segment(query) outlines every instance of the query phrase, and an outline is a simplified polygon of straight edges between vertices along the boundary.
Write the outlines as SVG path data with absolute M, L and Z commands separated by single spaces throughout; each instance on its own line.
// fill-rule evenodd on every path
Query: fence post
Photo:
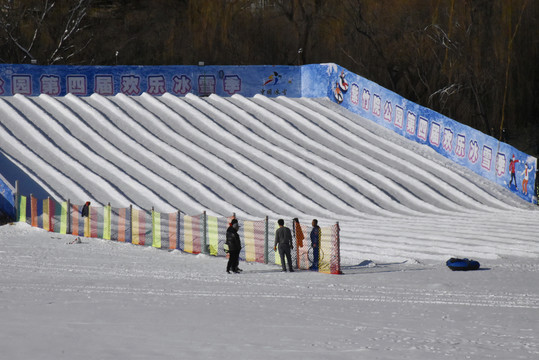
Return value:
M 336 274 L 342 274 L 341 269 L 340 250 L 340 229 L 339 222 L 336 222 L 336 259 L 337 265 L 336 270 Z
M 129 242 L 132 243 L 133 237 L 133 225 L 132 204 L 130 204 L 129 209 L 129 227 L 130 231 L 129 236 Z
M 34 215 L 36 210 L 34 208 L 34 202 L 33 195 L 31 192 L 30 197 L 30 223 L 32 227 L 36 227 L 37 226 L 37 223 Z M 35 223 L 36 225 L 34 225 Z
M 48 220 L 47 231 L 52 232 L 54 231 L 53 223 L 52 222 L 53 216 L 51 213 L 51 200 L 49 195 L 47 198 L 47 216 Z
M 180 245 L 181 236 L 180 232 L 180 228 L 181 214 L 180 210 L 178 210 L 178 215 L 176 218 L 176 249 L 181 250 Z
M 203 242 L 202 247 L 204 255 L 205 254 L 209 254 L 209 248 L 207 236 L 207 215 L 206 211 L 203 211 Z
M 66 232 L 67 234 L 71 234 L 71 208 L 70 199 L 67 199 L 67 210 L 66 208 L 67 214 L 67 227 Z
M 265 264 L 268 264 L 269 260 L 269 219 L 267 215 L 265 218 L 265 243 L 264 260 Z
M 106 206 L 104 208 L 104 219 L 103 238 L 107 240 L 111 240 L 111 205 L 109 201 Z
M 19 210 L 20 212 L 19 205 L 19 181 L 17 180 L 15 180 L 15 196 L 14 200 L 15 214 L 14 213 L 15 218 L 14 221 L 17 222 L 18 222 L 19 218 Z

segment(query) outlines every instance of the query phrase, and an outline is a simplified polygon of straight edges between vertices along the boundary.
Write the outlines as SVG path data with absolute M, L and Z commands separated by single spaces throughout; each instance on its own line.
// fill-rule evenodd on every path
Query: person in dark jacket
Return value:
M 89 208 L 91 203 L 89 202 L 91 201 L 87 201 L 83 206 L 82 210 L 81 211 L 81 216 L 84 217 L 88 217 L 89 215 Z
M 293 269 L 291 255 L 291 251 L 293 248 L 292 236 L 291 232 L 289 228 L 284 226 L 284 220 L 279 218 L 278 222 L 279 228 L 276 232 L 275 237 L 274 251 L 276 251 L 278 246 L 281 260 L 282 270 L 284 272 L 286 272 L 285 256 L 288 263 L 288 267 L 290 272 L 294 271 Z
M 226 235 L 226 244 L 228 245 L 229 259 L 227 266 L 227 274 L 231 271 L 235 273 L 240 273 L 241 271 L 238 266 L 239 264 L 239 255 L 242 247 L 240 238 L 238 233 L 239 227 L 238 220 L 233 218 L 227 230 Z
M 319 247 L 320 243 L 321 231 L 320 226 L 319 228 L 317 219 L 313 219 L 312 222 L 312 229 L 310 234 L 311 244 L 313 251 L 313 262 L 310 268 L 310 270 L 316 271 L 318 270 L 319 258 Z

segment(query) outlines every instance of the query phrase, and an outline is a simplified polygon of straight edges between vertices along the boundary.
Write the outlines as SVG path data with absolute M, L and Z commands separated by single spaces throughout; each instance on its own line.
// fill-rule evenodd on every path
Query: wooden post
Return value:
M 71 234 L 71 210 L 70 199 L 67 199 L 67 207 L 66 212 L 67 210 L 67 228 L 66 232 L 67 234 Z
M 209 254 L 209 248 L 207 236 L 207 215 L 206 211 L 203 211 L 203 225 L 202 223 L 203 229 L 203 242 L 202 247 L 204 255 L 205 254 Z
M 15 180 L 15 192 L 14 201 L 15 199 L 14 209 L 15 215 L 14 213 L 15 221 L 16 222 L 18 222 L 19 218 L 19 210 L 20 212 L 19 205 L 19 181 L 17 180 Z
M 264 260 L 265 264 L 268 264 L 269 260 L 269 219 L 267 215 L 265 218 L 265 245 Z

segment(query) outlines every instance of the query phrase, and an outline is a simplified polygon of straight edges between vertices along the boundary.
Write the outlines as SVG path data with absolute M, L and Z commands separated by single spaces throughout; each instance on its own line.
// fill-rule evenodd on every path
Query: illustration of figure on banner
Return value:
M 515 155 L 513 154 L 512 158 L 510 161 L 509 165 L 509 169 L 511 176 L 509 184 L 509 189 L 511 186 L 514 179 L 516 191 L 517 190 L 518 191 L 518 184 L 516 179 L 516 175 L 515 164 L 521 162 L 517 159 L 515 159 Z
M 334 93 L 335 99 L 339 104 L 343 102 L 344 98 L 344 93 L 346 93 L 349 87 L 348 83 L 345 78 L 345 75 L 344 70 L 342 70 L 338 80 L 335 85 L 335 88 Z
M 344 70 L 342 70 L 340 75 L 339 76 L 339 80 L 338 84 L 340 88 L 343 92 L 345 92 L 347 91 L 349 86 L 345 78 L 345 75 Z
M 337 82 L 335 87 L 334 94 L 335 100 L 340 104 L 343 102 L 344 98 L 341 90 Z
M 265 81 L 264 86 L 272 82 L 274 82 L 273 85 L 276 85 L 278 82 L 282 77 L 283 76 L 277 73 L 278 72 L 274 72 L 273 74 L 268 76 L 267 80 Z
M 525 163 L 525 168 L 523 172 L 522 173 L 523 178 L 522 185 L 522 190 L 524 194 L 524 195 L 528 195 L 527 189 L 528 185 L 529 177 L 530 172 L 533 171 L 533 166 L 527 164 L 529 163 Z

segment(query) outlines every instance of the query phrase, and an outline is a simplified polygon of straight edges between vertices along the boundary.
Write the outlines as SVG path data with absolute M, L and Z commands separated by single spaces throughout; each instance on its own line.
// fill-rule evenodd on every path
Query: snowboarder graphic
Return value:
M 509 166 L 509 170 L 511 174 L 510 183 L 509 182 L 509 186 L 510 188 L 514 179 L 515 182 L 515 187 L 518 192 L 515 168 L 515 164 L 520 162 L 519 160 L 515 159 L 515 155 L 513 154 L 512 158 L 510 161 Z
M 525 168 L 523 172 L 522 173 L 523 176 L 522 187 L 523 194 L 527 196 L 527 188 L 529 179 L 529 175 L 533 168 L 533 166 L 530 167 L 529 168 L 527 163 L 525 163 Z

